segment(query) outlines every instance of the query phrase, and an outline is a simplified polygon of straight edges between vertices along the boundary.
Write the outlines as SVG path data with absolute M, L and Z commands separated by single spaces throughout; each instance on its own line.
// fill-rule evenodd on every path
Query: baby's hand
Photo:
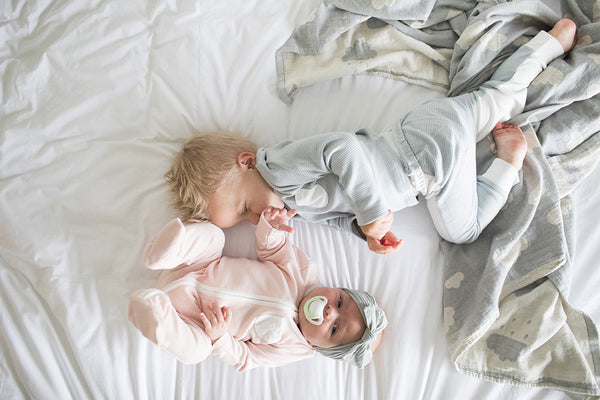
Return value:
M 296 210 L 293 209 L 288 211 L 284 209 L 280 208 L 275 208 L 269 207 L 264 211 L 264 215 L 267 222 L 275 229 L 289 233 L 293 233 L 295 229 L 288 225 L 288 221 L 294 216 L 296 215 Z
M 204 326 L 204 330 L 211 340 L 213 344 L 226 333 L 229 327 L 232 315 L 231 311 L 226 306 L 219 308 L 215 302 L 209 305 L 203 305 L 203 311 L 200 315 L 200 319 Z

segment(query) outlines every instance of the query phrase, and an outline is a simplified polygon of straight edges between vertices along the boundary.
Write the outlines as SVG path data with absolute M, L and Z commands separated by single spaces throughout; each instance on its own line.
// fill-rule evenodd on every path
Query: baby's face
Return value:
M 233 226 L 242 221 L 247 221 L 256 225 L 263 210 L 269 207 L 283 208 L 284 204 L 262 177 L 255 167 L 255 158 L 246 163 L 238 165 L 234 173 L 228 177 L 223 187 L 208 198 L 208 218 L 212 223 L 221 228 L 227 228 Z
M 320 287 L 310 291 L 302 300 L 299 307 L 299 326 L 303 335 L 311 345 L 325 348 L 329 348 L 354 342 L 361 338 L 366 328 L 364 320 L 356 303 L 342 288 L 336 288 Z M 314 325 L 308 321 L 303 311 L 306 301 L 315 296 L 323 296 L 327 298 L 327 304 L 323 311 L 323 322 L 319 325 Z

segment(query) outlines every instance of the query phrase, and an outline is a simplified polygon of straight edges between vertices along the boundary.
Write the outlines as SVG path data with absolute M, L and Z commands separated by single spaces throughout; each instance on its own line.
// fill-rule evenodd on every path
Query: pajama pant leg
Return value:
M 129 319 L 142 333 L 145 337 L 159 346 L 185 364 L 193 364 L 201 362 L 212 353 L 212 342 L 204 331 L 192 323 L 183 320 L 173 305 L 168 295 L 159 289 L 141 289 L 131 294 L 129 305 Z
M 426 176 L 431 176 L 435 184 L 429 186 L 429 192 L 425 193 L 428 207 L 437 230 L 444 239 L 457 243 L 473 242 L 504 205 L 517 174 L 516 168 L 497 158 L 483 175 L 477 176 L 475 152 L 475 144 L 489 133 L 497 122 L 503 122 L 522 112 L 526 98 L 527 88 L 533 79 L 546 67 L 547 63 L 563 53 L 563 49 L 557 41 L 545 32 L 540 32 L 535 38 L 520 48 L 500 65 L 489 81 L 483 84 L 479 90 L 453 98 L 437 100 L 429 103 L 421 110 L 406 118 L 402 125 L 405 136 Z M 421 129 L 422 133 L 414 135 L 415 129 Z M 429 147 L 435 150 L 420 150 Z

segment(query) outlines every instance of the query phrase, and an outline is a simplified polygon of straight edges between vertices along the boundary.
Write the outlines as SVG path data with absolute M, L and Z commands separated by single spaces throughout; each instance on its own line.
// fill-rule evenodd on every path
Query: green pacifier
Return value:
M 316 325 L 320 325 L 323 321 L 323 311 L 328 302 L 326 297 L 322 296 L 315 296 L 306 301 L 304 305 L 304 313 L 307 319 L 311 324 Z

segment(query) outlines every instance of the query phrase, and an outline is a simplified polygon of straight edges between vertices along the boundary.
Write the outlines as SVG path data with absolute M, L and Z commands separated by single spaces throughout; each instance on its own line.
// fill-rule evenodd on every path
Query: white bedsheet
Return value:
M 221 129 L 239 132 L 262 144 L 329 131 L 351 131 L 365 127 L 382 130 L 414 106 L 441 94 L 384 78 L 350 77 L 309 87 L 298 94 L 293 106 L 287 106 L 276 97 L 274 54 L 318 1 L 266 0 L 90 1 L 5 1 L 0 8 L 0 328 L 0 398 L 5 399 L 307 399 L 569 399 L 564 392 L 482 382 L 454 371 L 446 351 L 441 311 L 442 277 L 439 240 L 423 205 L 396 213 L 395 232 L 406 240 L 398 254 L 377 256 L 350 234 L 295 221 L 297 233 L 290 238 L 317 262 L 324 283 L 365 289 L 376 295 L 390 322 L 373 363 L 363 370 L 319 356 L 277 369 L 260 368 L 243 374 L 213 358 L 197 366 L 183 366 L 144 338 L 127 320 L 128 295 L 135 289 L 152 286 L 157 275 L 141 266 L 142 246 L 174 215 L 167 207 L 167 189 L 162 177 L 180 144 L 196 132 Z M 575 194 L 577 218 L 576 253 L 569 301 L 600 322 L 600 280 L 599 259 L 600 173 L 598 168 Z M 227 230 L 226 254 L 253 256 L 252 225 L 243 225 Z

